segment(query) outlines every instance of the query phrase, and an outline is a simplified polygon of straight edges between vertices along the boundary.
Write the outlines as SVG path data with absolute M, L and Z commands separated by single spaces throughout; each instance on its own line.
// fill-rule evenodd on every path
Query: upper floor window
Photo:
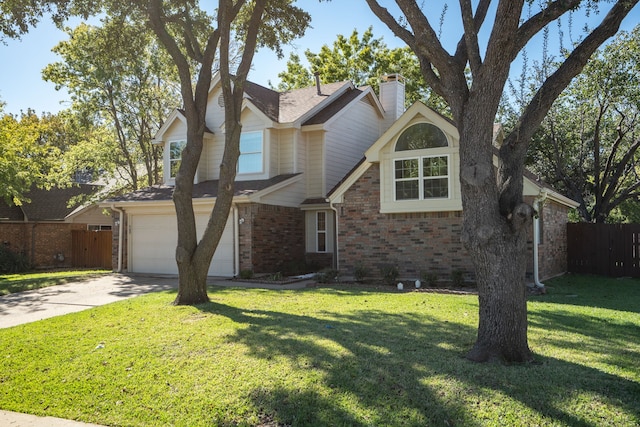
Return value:
M 447 139 L 444 133 L 439 128 L 432 124 L 428 123 L 418 123 L 406 129 L 399 137 L 396 146 L 395 151 L 404 151 L 426 149 L 430 148 L 447 147 L 448 145 Z
M 446 137 L 440 129 L 430 123 L 419 123 L 408 128 L 399 137 L 395 148 L 395 152 L 406 152 L 408 157 L 394 160 L 394 182 L 395 200 L 418 200 L 442 198 L 449 198 L 449 171 L 449 154 L 437 155 L 423 151 L 413 156 L 409 157 L 411 151 L 425 150 L 444 147 L 448 147 L 448 142 Z
M 238 160 L 238 174 L 261 173 L 263 172 L 263 136 L 262 132 L 248 132 L 241 134 L 240 143 L 240 156 Z
M 169 153 L 169 164 L 170 178 L 175 178 L 177 174 L 181 162 L 182 152 L 186 145 L 186 141 L 174 141 L 170 142 Z

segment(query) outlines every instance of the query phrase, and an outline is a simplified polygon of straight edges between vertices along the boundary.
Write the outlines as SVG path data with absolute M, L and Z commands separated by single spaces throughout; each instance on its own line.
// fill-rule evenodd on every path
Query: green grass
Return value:
M 18 292 L 42 288 L 61 284 L 76 280 L 83 280 L 89 277 L 110 273 L 110 271 L 104 270 L 62 270 L 60 271 L 31 273 L 23 274 L 0 275 L 0 296 Z
M 196 307 L 174 307 L 172 292 L 149 295 L 81 312 L 0 331 L 0 408 L 117 426 L 249 426 L 261 425 L 326 426 L 637 426 L 640 422 L 640 281 L 570 276 L 548 282 L 550 293 L 530 300 L 530 344 L 539 363 L 523 365 L 473 364 L 462 357 L 475 340 L 477 320 L 477 297 L 413 292 L 403 293 L 361 289 L 325 288 L 290 291 L 215 288 L 210 291 L 211 303 Z

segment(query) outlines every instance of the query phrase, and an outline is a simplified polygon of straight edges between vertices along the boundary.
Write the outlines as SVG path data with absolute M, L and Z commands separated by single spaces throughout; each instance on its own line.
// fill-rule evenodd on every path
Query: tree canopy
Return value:
M 603 222 L 620 216 L 616 212 L 622 207 L 626 207 L 640 196 L 640 175 L 638 149 L 640 145 L 640 25 L 629 33 L 620 33 L 615 40 L 596 53 L 583 70 L 557 100 L 532 140 L 528 160 L 529 167 L 552 185 L 580 203 L 578 211 L 581 220 L 589 222 Z

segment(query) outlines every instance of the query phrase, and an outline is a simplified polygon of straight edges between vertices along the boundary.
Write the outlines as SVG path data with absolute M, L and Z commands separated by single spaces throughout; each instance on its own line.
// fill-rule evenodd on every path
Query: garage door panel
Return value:
M 175 250 L 177 243 L 177 223 L 174 215 L 131 215 L 130 220 L 130 248 L 131 252 L 130 261 L 130 271 L 140 273 L 178 274 L 175 258 Z M 232 220 L 228 220 L 224 231 L 209 270 L 209 275 L 230 276 L 234 275 L 234 263 L 233 224 Z M 208 220 L 208 215 L 199 215 L 195 218 L 198 232 L 198 238 L 200 239 Z

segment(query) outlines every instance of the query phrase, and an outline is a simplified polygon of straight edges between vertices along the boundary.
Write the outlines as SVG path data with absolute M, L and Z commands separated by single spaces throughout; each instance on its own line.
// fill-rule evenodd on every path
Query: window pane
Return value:
M 177 175 L 181 162 L 181 160 L 173 160 L 175 161 L 170 161 L 170 177 L 175 178 Z
M 436 179 L 425 179 L 423 185 L 424 183 L 424 199 L 433 198 L 448 198 L 448 178 L 438 178 Z
M 318 252 L 326 252 L 326 233 L 317 233 L 317 248 Z
M 238 174 L 255 173 L 259 173 L 263 171 L 263 151 L 262 132 L 250 132 L 241 135 L 240 144 L 240 155 L 238 163 Z
M 429 157 L 423 159 L 423 171 L 424 177 L 429 177 L 448 176 L 448 170 L 447 159 L 446 155 L 441 157 Z
M 256 132 L 241 134 L 240 147 L 240 153 L 253 153 L 262 152 L 262 133 Z
M 326 231 L 326 213 L 324 212 L 317 212 L 317 230 L 320 231 Z
M 399 181 L 395 182 L 396 188 L 396 200 L 404 200 L 419 199 L 419 181 L 417 180 Z
M 242 154 L 239 159 L 238 173 L 257 173 L 262 172 L 262 153 L 256 153 L 254 154 Z
M 182 152 L 187 142 L 181 141 L 178 142 L 171 142 L 170 145 L 170 160 L 180 160 Z
M 428 123 L 419 123 L 407 128 L 400 136 L 396 145 L 395 151 L 417 150 L 421 149 L 443 147 L 447 147 L 448 143 L 445 134 L 435 125 Z
M 418 159 L 408 159 L 404 160 L 395 160 L 395 179 L 419 178 L 419 174 Z

